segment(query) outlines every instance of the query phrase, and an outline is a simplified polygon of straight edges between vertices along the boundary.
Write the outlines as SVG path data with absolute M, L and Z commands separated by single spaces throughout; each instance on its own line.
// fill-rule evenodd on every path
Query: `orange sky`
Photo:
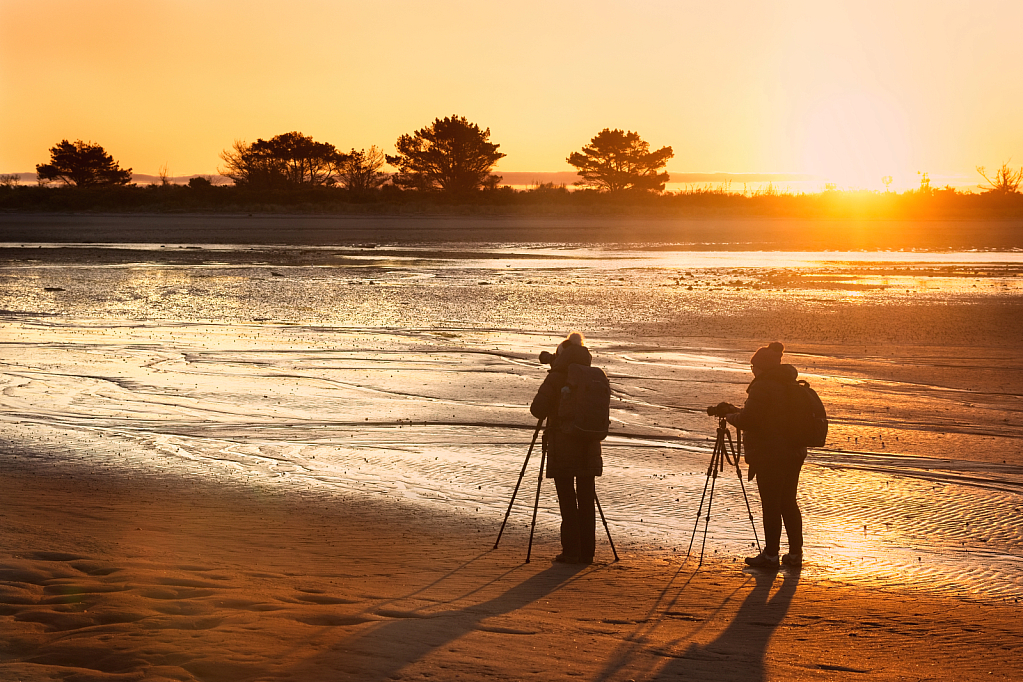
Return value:
M 216 172 L 219 152 L 233 142 L 297 130 L 344 149 L 375 144 L 392 152 L 395 138 L 454 112 L 487 127 L 505 154 L 498 171 L 570 171 L 564 159 L 605 126 L 636 130 L 654 146 L 671 145 L 676 153 L 668 169 L 693 172 L 806 173 L 847 186 L 879 188 L 882 175 L 895 175 L 897 187 L 916 185 L 918 171 L 928 171 L 937 184 L 975 185 L 975 165 L 1023 164 L 1023 39 L 1023 2 L 914 0 L 819 2 L 558 1 L 478 2 L 389 0 L 385 2 L 210 0 L 0 0 L 0 173 L 29 171 L 48 158 L 48 148 L 63 138 L 99 141 L 123 166 L 152 175 L 165 163 L 173 175 Z

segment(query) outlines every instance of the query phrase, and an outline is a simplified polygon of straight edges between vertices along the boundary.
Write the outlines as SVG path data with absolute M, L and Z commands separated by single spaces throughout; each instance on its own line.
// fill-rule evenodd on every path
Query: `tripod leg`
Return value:
M 614 557 L 616 562 L 619 561 L 619 557 L 614 546 L 606 519 L 596 493 L 594 493 L 594 498 L 604 526 Z
M 530 563 L 531 550 L 534 534 L 537 515 L 540 492 L 544 474 L 544 466 L 547 452 L 542 448 L 541 460 L 536 493 L 532 518 L 529 541 L 525 563 Z
M 689 559 L 700 519 L 706 495 L 709 485 L 715 460 L 714 456 L 712 456 L 711 464 L 708 467 L 703 491 L 697 513 L 689 545 L 684 563 Z M 716 456 L 717 449 L 716 444 L 714 451 Z
M 536 442 L 543 420 L 539 419 L 535 430 L 522 467 L 507 510 L 494 546 L 495 551 L 496 550 L 504 531 L 518 491 L 525 474 L 527 466 Z
M 742 431 L 736 428 L 736 444 L 737 450 L 734 457 L 736 471 L 747 509 L 749 518 L 757 546 L 758 552 L 762 552 L 762 548 L 759 541 L 755 524 L 747 494 L 745 488 L 739 463 L 741 459 L 743 443 Z
M 750 505 L 743 481 L 741 471 L 737 462 L 736 467 L 736 471 L 747 509 L 749 518 L 757 546 L 758 552 L 762 551 Z
M 719 431 L 718 440 L 713 455 L 711 467 L 713 472 L 711 481 L 707 507 L 707 513 L 705 519 L 705 524 L 698 567 L 702 566 L 702 563 L 704 558 L 705 546 L 708 533 L 714 492 L 718 471 L 721 461 L 725 454 L 724 447 L 724 441 Z

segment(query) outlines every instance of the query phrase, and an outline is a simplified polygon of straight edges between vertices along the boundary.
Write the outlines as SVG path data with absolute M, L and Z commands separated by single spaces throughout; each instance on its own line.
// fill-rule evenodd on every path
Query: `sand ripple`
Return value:
M 104 470 L 202 478 L 317 499 L 369 496 L 491 519 L 496 536 L 536 423 L 525 409 L 545 371 L 532 360 L 535 349 L 551 346 L 557 338 L 506 330 L 461 328 L 441 333 L 434 329 L 123 322 L 27 318 L 3 323 L 4 362 L 0 379 L 0 437 L 46 462 L 76 460 Z M 1002 598 L 1023 596 L 1023 463 L 1019 450 L 1019 424 L 1001 425 L 994 417 L 1015 395 L 972 396 L 969 407 L 958 403 L 963 389 L 877 376 L 865 363 L 821 354 L 801 358 L 835 414 L 834 447 L 813 454 L 804 470 L 800 501 L 807 520 L 808 576 Z M 681 557 L 690 541 L 715 425 L 701 410 L 721 398 L 740 403 L 746 379 L 744 354 L 709 348 L 658 347 L 595 337 L 592 343 L 615 388 L 614 429 L 604 447 L 606 472 L 597 489 L 618 548 Z M 738 555 L 752 547 L 753 536 L 737 476 L 727 470 L 717 482 L 706 546 L 708 555 Z M 175 601 L 218 587 L 210 575 L 153 587 L 147 598 Z M 518 530 L 527 529 L 540 455 L 537 447 L 509 522 Z M 556 536 L 558 522 L 552 484 L 544 482 L 537 532 Z M 975 417 L 957 431 L 927 421 L 951 406 Z M 194 614 L 168 613 L 195 628 L 214 627 Z M 83 627 L 70 614 L 50 627 Z M 888 417 L 892 411 L 919 416 L 915 421 Z M 746 486 L 757 519 L 756 486 Z M 79 571 L 104 571 L 82 559 Z M 83 589 L 68 575 L 68 594 Z M 879 408 L 875 397 L 882 391 L 891 397 Z

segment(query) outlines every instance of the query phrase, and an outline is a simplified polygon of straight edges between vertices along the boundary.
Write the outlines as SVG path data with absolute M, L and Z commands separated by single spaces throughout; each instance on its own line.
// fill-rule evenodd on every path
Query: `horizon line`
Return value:
M 776 173 L 762 172 L 694 171 L 676 171 L 668 169 L 669 180 L 666 185 L 745 183 L 761 185 L 783 183 L 797 183 L 801 186 L 819 182 L 822 186 L 831 183 L 826 177 L 805 173 L 780 172 Z M 543 183 L 572 185 L 580 178 L 576 171 L 502 171 L 496 169 L 492 172 L 502 178 L 501 184 L 516 187 L 526 187 Z M 226 184 L 233 183 L 230 178 L 214 171 L 213 173 L 196 173 L 166 176 L 169 184 L 180 185 L 187 184 L 190 179 L 197 177 L 212 177 Z M 930 175 L 934 184 L 951 184 L 957 187 L 972 187 L 976 182 L 961 175 Z M 132 172 L 132 182 L 143 184 L 160 184 L 161 177 L 156 174 Z M 17 176 L 19 182 L 27 184 L 36 182 L 36 171 L 1 174 Z M 843 189 L 855 189 L 850 186 Z

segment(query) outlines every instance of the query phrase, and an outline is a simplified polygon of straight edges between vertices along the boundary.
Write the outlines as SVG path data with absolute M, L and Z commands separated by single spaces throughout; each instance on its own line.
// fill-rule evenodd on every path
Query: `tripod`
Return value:
M 523 479 L 538 436 L 545 419 L 541 418 L 538 421 L 529 447 L 498 536 L 493 549 L 497 549 L 505 528 L 516 497 Z M 541 486 L 543 481 L 545 460 L 547 452 L 546 447 L 542 445 L 542 450 L 539 474 L 531 524 L 529 541 L 525 563 L 530 562 L 533 541 Z M 594 492 L 594 499 L 600 514 L 615 560 L 619 561 L 619 557 L 613 543 L 607 522 L 598 498 Z
M 726 462 L 730 465 L 734 465 L 746 505 L 750 522 L 759 552 L 760 545 L 751 509 L 745 489 L 739 464 L 742 451 L 741 431 L 737 429 L 735 442 L 733 442 L 726 419 L 719 415 L 719 421 L 716 440 L 711 459 L 708 467 L 703 491 L 688 549 L 684 563 L 689 560 L 702 512 L 705 499 L 707 503 L 707 511 L 698 567 L 702 565 L 710 518 L 715 485 L 719 470 L 723 473 Z

